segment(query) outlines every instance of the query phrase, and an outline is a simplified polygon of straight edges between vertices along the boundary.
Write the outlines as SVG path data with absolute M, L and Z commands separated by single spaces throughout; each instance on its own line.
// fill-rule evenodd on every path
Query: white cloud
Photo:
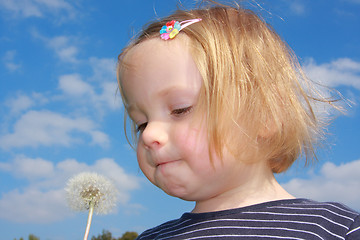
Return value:
M 68 18 L 74 18 L 76 14 L 76 10 L 67 1 L 63 0 L 0 0 L 0 6 L 2 7 L 3 11 L 6 10 L 10 13 L 15 17 L 21 17 L 25 18 L 30 17 L 43 17 L 48 14 L 57 15 L 63 19 Z
M 344 0 L 351 3 L 360 4 L 360 0 Z
M 117 84 L 115 80 L 113 82 L 107 81 L 99 82 L 93 82 L 92 81 L 93 85 L 83 80 L 79 74 L 70 74 L 66 75 L 59 76 L 59 81 L 58 88 L 62 91 L 64 95 L 63 99 L 69 99 L 69 97 L 76 100 L 76 101 L 83 106 L 91 106 L 91 108 L 96 108 L 100 113 L 107 109 L 111 109 L 114 110 L 119 108 L 122 106 L 121 102 L 121 98 L 116 96 L 117 92 Z M 99 89 L 99 93 L 95 91 L 96 88 Z M 95 86 L 95 84 L 99 84 L 99 86 Z
M 47 47 L 54 51 L 56 55 L 61 61 L 69 63 L 78 63 L 79 61 L 77 58 L 78 51 L 78 47 L 76 45 L 77 41 L 78 42 L 76 38 L 71 36 L 58 36 L 52 37 L 50 38 L 45 36 L 40 33 L 36 29 L 32 29 L 31 31 L 31 35 L 36 39 L 38 39 L 44 42 Z
M 64 62 L 71 63 L 85 63 L 91 67 L 92 72 L 90 76 L 84 76 L 77 73 L 70 74 L 66 74 L 59 76 L 58 88 L 62 91 L 64 96 L 60 99 L 65 100 L 71 98 L 76 98 L 77 103 L 82 104 L 83 107 L 89 105 L 97 110 L 100 116 L 104 115 L 104 111 L 109 109 L 113 110 L 118 109 L 122 106 L 121 99 L 116 97 L 117 91 L 116 68 L 116 63 L 115 59 L 109 58 L 103 58 L 91 57 L 86 60 L 77 59 L 78 48 L 75 46 L 77 41 L 75 38 L 68 36 L 58 36 L 50 38 L 44 36 L 35 30 L 33 30 L 32 33 L 33 37 L 39 39 L 45 43 L 50 49 L 54 50 L 55 54 Z
M 71 74 L 69 75 L 63 75 L 59 77 L 59 87 L 65 94 L 74 96 L 81 97 L 86 94 L 88 94 L 93 95 L 94 93 L 92 86 L 82 80 L 80 75 L 76 74 Z
M 128 190 L 137 188 L 138 186 L 138 182 L 134 181 L 134 178 L 127 175 L 125 173 L 124 169 L 116 163 L 113 159 L 109 158 L 104 158 L 99 160 L 94 164 L 93 169 L 94 170 L 96 169 L 100 173 L 105 174 L 109 177 L 115 181 L 116 185 L 120 186 L 121 189 L 128 189 Z
M 289 4 L 290 10 L 297 15 L 303 15 L 305 12 L 305 6 L 303 2 L 297 1 L 290 1 L 288 2 Z
M 26 110 L 33 106 L 34 104 L 34 102 L 29 96 L 25 95 L 18 94 L 17 96 L 6 100 L 5 105 L 10 108 L 10 111 L 14 113 L 18 113 L 24 110 Z
M 4 55 L 2 59 L 3 62 L 6 68 L 11 72 L 13 72 L 19 70 L 21 68 L 21 64 L 15 63 L 16 50 L 8 50 Z
M 7 10 L 11 12 L 16 16 L 27 17 L 40 17 L 42 16 L 42 12 L 40 10 L 33 2 L 24 0 L 1 0 L 0 2 L 0 6 L 2 6 L 3 10 Z
M 111 58 L 100 58 L 92 57 L 88 60 L 91 66 L 94 73 L 93 77 L 90 79 L 100 82 L 105 82 L 103 81 L 110 82 L 108 81 L 115 82 L 116 82 L 116 60 Z
M 91 135 L 92 139 L 91 144 L 96 145 L 100 145 L 104 147 L 108 147 L 109 145 L 109 139 L 107 135 L 103 132 L 95 130 L 94 131 L 90 131 L 89 134 Z
M 60 114 L 48 111 L 29 111 L 20 117 L 20 118 L 14 125 L 13 132 L 0 137 L 0 144 L 1 148 L 6 149 L 17 147 L 23 147 L 28 146 L 33 147 L 37 147 L 41 145 L 47 146 L 56 145 L 69 146 L 72 144 L 82 142 L 82 138 L 78 133 L 80 133 L 91 136 L 94 143 L 99 145 L 106 146 L 109 144 L 109 140 L 106 134 L 96 130 L 94 123 L 90 120 L 84 117 L 70 118 Z M 77 133 L 78 137 L 73 136 Z
M 309 59 L 303 66 L 305 71 L 310 78 L 315 81 L 326 85 L 332 87 L 343 86 L 347 86 L 355 88 L 360 90 L 360 62 L 358 62 L 348 58 L 339 58 L 329 63 L 317 64 L 314 59 Z
M 73 45 L 74 41 L 71 37 L 65 36 L 59 36 L 51 38 L 39 37 L 44 40 L 49 47 L 54 50 L 56 54 L 60 59 L 61 60 L 65 62 L 76 63 L 78 62 L 77 57 L 78 49 L 77 47 Z
M 115 59 L 107 58 L 102 58 L 90 57 L 89 61 L 93 71 L 93 75 L 90 80 L 101 83 L 100 87 L 102 88 L 102 93 L 97 96 L 96 100 L 101 102 L 109 108 L 114 110 L 122 106 L 121 102 L 121 98 L 116 97 L 118 87 L 116 77 L 116 63 Z
M 67 217 L 71 214 L 67 206 L 64 188 L 68 179 L 75 174 L 85 171 L 93 171 L 106 176 L 113 180 L 119 191 L 120 197 L 120 204 L 125 207 L 132 206 L 128 202 L 130 198 L 130 192 L 138 188 L 140 179 L 125 172 L 126 171 L 112 159 L 108 158 L 98 160 L 92 165 L 81 163 L 73 159 L 67 159 L 58 163 L 54 166 L 52 162 L 40 158 L 33 159 L 23 156 L 19 156 L 4 167 L 4 164 L 0 165 L 0 171 L 10 172 L 14 177 L 31 179 L 28 186 L 22 190 L 16 189 L 2 194 L 0 201 L 0 218 L 13 222 L 34 223 L 47 223 L 61 220 Z M 23 171 L 18 169 L 20 160 L 26 161 L 28 169 Z M 36 172 L 36 179 L 31 172 Z
M 114 110 L 120 108 L 122 105 L 120 94 L 118 91 L 118 87 L 116 82 L 104 82 L 101 87 L 102 87 L 102 91 L 101 95 L 98 96 L 99 101 L 103 102 L 107 107 Z
M 290 1 L 286 0 L 281 0 L 283 1 L 277 2 L 277 7 L 280 9 L 286 9 L 286 11 L 290 14 L 300 16 L 305 14 L 306 12 L 307 7 L 306 6 L 304 0 L 294 0 Z
M 357 210 L 360 210 L 360 196 L 359 192 L 360 186 L 360 160 L 356 160 L 345 164 L 338 165 L 328 162 L 323 165 L 319 173 L 315 175 L 313 173 L 309 179 L 293 179 L 283 185 L 286 190 L 298 197 L 303 197 L 321 201 L 334 201 L 341 202 Z
M 5 106 L 6 106 L 10 109 L 10 113 L 11 115 L 15 114 L 15 115 L 27 110 L 36 105 L 40 105 L 44 104 L 48 102 L 48 99 L 41 94 L 39 93 L 33 93 L 29 95 L 27 95 L 21 92 L 17 92 L 14 96 L 10 98 L 5 101 Z
M 67 47 L 63 47 L 56 49 L 55 49 L 57 54 L 61 60 L 67 62 L 76 63 L 77 61 L 76 56 L 78 52 L 78 51 L 77 47 L 73 46 L 65 46 Z
M 29 223 L 47 223 L 51 222 L 58 221 L 68 216 L 72 213 L 67 209 L 66 202 L 62 199 L 64 199 L 64 190 L 60 189 L 43 192 L 36 189 L 27 189 L 23 192 L 16 189 L 12 191 L 4 194 L 0 200 L 0 218 L 10 221 L 14 222 Z
M 15 158 L 11 164 L 9 163 L 2 163 L 0 166 L 0 170 L 11 172 L 16 176 L 18 177 L 30 179 L 34 179 L 48 177 L 52 175 L 54 170 L 54 168 L 53 163 L 50 162 L 40 158 L 36 158 L 34 159 L 25 157 L 25 156 L 20 155 Z

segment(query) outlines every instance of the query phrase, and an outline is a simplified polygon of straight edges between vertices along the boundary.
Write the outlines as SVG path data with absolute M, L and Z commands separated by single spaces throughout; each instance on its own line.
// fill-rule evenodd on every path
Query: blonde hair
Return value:
M 181 21 L 198 18 L 203 20 L 181 30 L 180 34 L 186 34 L 190 40 L 191 45 L 189 50 L 203 79 L 203 85 L 200 93 L 199 104 L 206 109 L 209 143 L 220 156 L 223 152 L 224 147 L 236 156 L 240 156 L 250 148 L 256 149 L 267 159 L 273 172 L 278 173 L 285 171 L 303 153 L 309 160 L 315 157 L 314 146 L 322 135 L 323 124 L 314 113 L 312 103 L 315 101 L 332 103 L 318 95 L 316 91 L 304 74 L 294 54 L 269 25 L 253 12 L 239 7 L 231 7 L 218 4 L 188 11 L 180 10 L 169 16 L 148 25 L 119 55 L 118 72 L 119 87 L 122 94 L 121 80 L 121 71 L 126 65 L 124 58 L 128 51 L 138 44 L 150 38 L 160 37 L 158 32 L 165 23 L 172 20 Z

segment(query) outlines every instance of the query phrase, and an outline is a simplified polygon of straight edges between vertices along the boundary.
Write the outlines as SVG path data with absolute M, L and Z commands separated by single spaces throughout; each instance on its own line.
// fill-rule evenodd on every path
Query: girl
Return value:
M 218 4 L 189 11 L 179 11 L 159 21 L 150 24 L 119 56 L 118 71 L 119 86 L 126 111 L 133 123 L 133 138 L 136 143 L 137 157 L 140 168 L 149 180 L 168 194 L 195 203 L 194 211 L 142 233 L 138 239 L 314 239 L 360 239 L 360 215 L 338 203 L 321 203 L 305 199 L 297 199 L 283 189 L 275 179 L 274 174 L 284 172 L 303 153 L 309 159 L 313 157 L 315 144 L 321 135 L 322 124 L 313 111 L 314 102 L 332 105 L 321 97 L 306 78 L 293 54 L 270 27 L 251 11 Z

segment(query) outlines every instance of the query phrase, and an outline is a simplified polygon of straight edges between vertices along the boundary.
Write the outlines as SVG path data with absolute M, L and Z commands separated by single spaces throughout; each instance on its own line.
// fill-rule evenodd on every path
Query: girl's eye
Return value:
M 143 123 L 137 126 L 136 131 L 137 133 L 142 132 L 143 132 L 147 125 L 147 122 L 146 122 L 144 123 Z
M 171 114 L 177 116 L 186 114 L 192 111 L 193 107 L 191 106 L 187 107 L 178 109 L 175 109 L 171 111 Z

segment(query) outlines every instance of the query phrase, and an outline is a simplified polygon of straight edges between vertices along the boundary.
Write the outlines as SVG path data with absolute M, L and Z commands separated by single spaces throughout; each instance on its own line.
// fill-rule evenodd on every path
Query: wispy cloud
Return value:
M 2 120 L 2 131 L 0 137 L 0 148 L 7 150 L 14 148 L 48 146 L 53 146 L 55 145 L 67 147 L 73 144 L 80 144 L 85 143 L 87 138 L 91 139 L 90 144 L 104 147 L 108 147 L 110 143 L 108 135 L 99 129 L 94 120 L 99 121 L 104 115 L 121 107 L 121 101 L 119 96 L 116 96 L 117 92 L 117 85 L 115 77 L 115 61 L 111 59 L 92 58 L 88 61 L 91 68 L 89 76 L 85 77 L 77 73 L 60 75 L 58 79 L 58 88 L 44 93 L 26 93 L 21 91 L 11 95 L 3 103 L 7 110 L 7 114 L 3 115 Z M 67 106 L 67 113 L 60 113 L 52 111 L 52 106 L 60 103 Z M 79 115 L 83 117 L 74 117 Z
M 116 66 L 116 60 L 113 58 L 108 58 L 90 57 L 82 59 L 78 57 L 79 50 L 78 46 L 80 43 L 76 37 L 68 36 L 63 36 L 47 37 L 40 33 L 35 28 L 30 32 L 34 38 L 40 40 L 45 43 L 46 46 L 53 51 L 60 61 L 72 64 L 72 68 L 77 69 L 85 66 L 90 67 L 90 71 L 86 72 L 86 75 L 75 72 L 68 74 L 59 75 L 58 89 L 62 91 L 63 97 L 62 99 L 76 99 L 77 103 L 82 104 L 82 108 L 85 106 L 90 106 L 98 111 L 101 117 L 104 113 L 104 109 L 109 109 L 113 110 L 118 109 L 122 106 L 120 99 L 116 97 L 117 93 Z M 62 96 L 56 96 L 61 98 Z
M 116 73 L 116 63 L 115 59 L 108 58 L 104 58 L 90 57 L 89 59 L 89 63 L 92 68 L 93 72 L 93 77 L 92 75 L 91 80 L 98 81 L 98 82 L 109 81 L 116 82 L 115 71 Z
M 280 0 L 282 1 L 278 1 L 274 7 L 278 8 L 282 13 L 285 10 L 287 12 L 281 15 L 286 15 L 288 14 L 297 16 L 301 16 L 305 14 L 306 14 L 307 8 L 306 4 L 304 0 L 294 0 L 290 1 L 284 0 Z M 269 3 L 270 5 L 270 2 Z
M 43 17 L 50 14 L 50 15 L 59 16 L 62 20 L 66 18 L 70 19 L 75 18 L 77 12 L 73 6 L 68 2 L 64 0 L 0 0 L 0 5 L 3 11 L 7 11 L 9 13 L 14 17 L 28 18 L 29 17 Z
M 74 41 L 71 41 L 71 38 L 67 36 L 56 36 L 58 37 L 48 38 L 42 37 L 42 40 L 46 43 L 48 47 L 52 49 L 60 60 L 65 62 L 76 63 L 78 62 L 77 56 L 78 52 L 78 48 L 74 45 Z
M 360 0 L 344 0 L 351 3 L 360 4 Z
M 44 39 L 48 46 L 54 50 L 57 55 L 62 61 L 67 62 L 74 63 L 78 62 L 76 56 L 78 53 L 78 48 L 71 43 L 72 42 L 69 36 L 59 36 L 48 39 Z
M 306 61 L 303 66 L 305 71 L 312 80 L 316 81 L 331 87 L 343 86 L 347 86 L 355 88 L 360 90 L 360 62 L 358 62 L 349 58 L 340 58 L 330 62 L 329 63 L 317 64 L 314 59 L 311 58 Z
M 21 64 L 20 63 L 16 63 L 15 59 L 16 55 L 16 50 L 7 50 L 2 58 L 2 61 L 5 66 L 10 72 L 14 72 L 20 69 L 21 68 Z
M 54 173 L 54 167 L 53 163 L 40 158 L 34 158 L 34 159 L 26 157 L 21 155 L 22 156 L 18 156 L 10 163 L 1 163 L 0 166 L 0 170 L 10 172 L 15 176 L 19 178 L 32 179 L 37 179 L 47 177 L 51 177 Z
M 62 199 L 64 195 L 64 190 L 60 189 L 43 192 L 36 189 L 29 188 L 24 191 L 21 191 L 17 189 L 7 193 L 3 193 L 0 202 L 0 218 L 10 221 L 14 222 L 29 223 L 46 223 L 51 222 L 58 221 L 62 219 L 67 216 L 70 216 L 70 212 L 66 207 L 66 203 Z
M 26 94 L 22 92 L 16 92 L 13 97 L 12 95 L 10 98 L 6 99 L 4 105 L 9 109 L 10 115 L 16 115 L 21 113 L 35 106 L 40 106 L 48 102 L 49 100 L 43 94 L 37 93 L 34 92 L 30 94 Z
M 58 86 L 60 90 L 62 90 L 64 94 L 76 97 L 84 97 L 84 95 L 94 95 L 94 91 L 93 87 L 89 84 L 82 80 L 81 76 L 78 74 L 66 74 L 68 75 L 63 75 L 59 77 L 59 79 Z
M 297 178 L 283 184 L 286 190 L 296 196 L 308 198 L 320 201 L 334 201 L 341 202 L 357 210 L 360 210 L 360 195 L 358 191 L 360 188 L 360 160 L 356 160 L 345 164 L 335 165 L 334 163 L 328 162 L 323 165 L 318 174 L 310 173 L 308 179 L 301 179 Z
M 77 46 L 77 38 L 71 36 L 67 36 L 61 35 L 52 37 L 48 37 L 39 32 L 37 29 L 32 29 L 31 32 L 32 37 L 35 39 L 41 40 L 45 45 L 55 53 L 56 57 L 58 57 L 61 61 L 69 63 L 77 63 L 80 61 L 77 57 L 79 50 Z
M 306 12 L 306 8 L 305 4 L 301 1 L 297 0 L 298 1 L 290 1 L 288 2 L 290 11 L 295 14 L 298 15 L 302 15 Z
M 113 110 L 120 108 L 122 105 L 120 98 L 116 98 L 117 91 L 118 85 L 117 87 L 116 72 L 116 63 L 115 59 L 109 58 L 100 58 L 92 57 L 88 60 L 93 71 L 93 76 L 90 77 L 90 81 L 99 82 L 101 87 L 102 91 L 97 97 L 97 101 L 104 103 L 107 107 Z
M 103 114 L 104 110 L 113 110 L 118 109 L 122 106 L 120 98 L 116 98 L 117 89 L 117 85 L 116 81 L 108 81 L 110 80 L 102 77 L 102 81 L 93 81 L 95 77 L 90 77 L 91 82 L 83 80 L 83 77 L 78 74 L 67 74 L 59 77 L 58 87 L 62 92 L 63 96 L 58 96 L 61 98 L 69 100 L 69 99 L 76 100 L 77 103 L 90 108 L 94 109 Z M 111 73 L 115 75 L 114 71 Z M 108 75 L 103 73 L 101 74 Z
M 90 75 L 85 76 L 77 73 L 66 74 L 59 76 L 59 80 L 58 89 L 61 90 L 65 97 L 64 99 L 72 98 L 76 98 L 76 101 L 84 106 L 91 104 L 91 108 L 96 108 L 99 112 L 103 112 L 106 109 L 119 109 L 122 105 L 120 99 L 115 97 L 117 93 L 116 68 L 116 59 L 108 58 L 89 57 L 88 59 L 78 59 L 78 42 L 76 38 L 69 36 L 57 36 L 49 38 L 41 34 L 36 30 L 32 30 L 32 36 L 36 39 L 41 39 L 49 49 L 53 50 L 55 54 L 62 62 L 76 64 L 75 68 L 81 66 L 90 66 L 91 70 Z
M 81 143 L 83 140 L 80 133 L 84 135 L 90 135 L 92 139 L 92 144 L 106 146 L 109 144 L 109 140 L 106 134 L 96 129 L 96 127 L 93 121 L 87 118 L 83 117 L 70 118 L 61 114 L 49 111 L 37 111 L 31 110 L 22 115 L 14 125 L 13 128 L 13 132 L 4 135 L 0 137 L 0 144 L 1 148 L 6 149 L 17 147 L 27 147 L 50 146 L 54 145 L 69 146 L 72 144 Z
M 130 196 L 130 192 L 138 188 L 140 183 L 140 179 L 132 175 L 125 172 L 125 170 L 112 159 L 108 158 L 99 159 L 92 165 L 80 162 L 74 159 L 67 159 L 55 164 L 53 162 L 39 158 L 32 159 L 25 156 L 19 156 L 7 163 L 0 163 L 0 172 L 8 172 L 16 178 L 27 180 L 28 185 L 21 189 L 16 189 L 2 194 L 0 201 L 0 218 L 13 222 L 34 223 L 47 223 L 61 220 L 72 215 L 66 204 L 64 189 L 66 181 L 72 176 L 80 172 L 87 171 L 93 171 L 106 176 L 113 180 L 119 191 L 120 195 L 120 204 L 128 208 L 132 206 L 129 202 Z

